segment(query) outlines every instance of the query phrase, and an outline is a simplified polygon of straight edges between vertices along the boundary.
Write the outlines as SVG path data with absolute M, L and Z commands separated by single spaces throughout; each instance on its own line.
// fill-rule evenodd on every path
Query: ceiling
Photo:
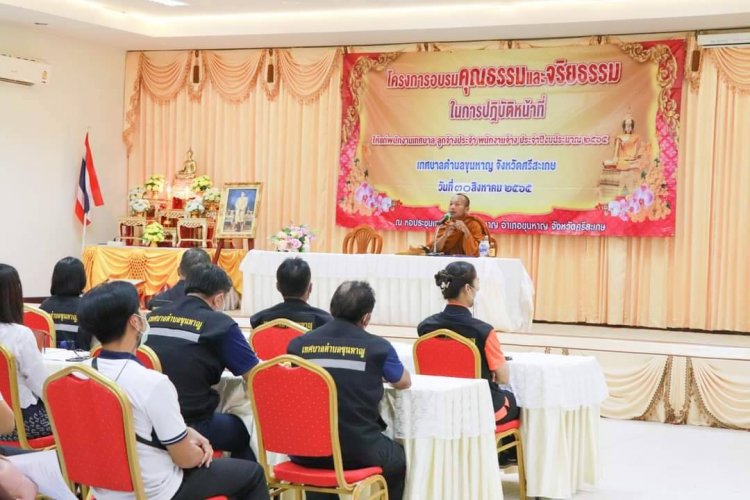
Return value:
M 497 39 L 546 38 L 604 34 L 647 33 L 750 27 L 750 0 L 338 0 L 183 0 L 187 6 L 171 7 L 147 0 L 0 0 L 0 20 L 33 26 L 37 23 L 47 24 L 36 28 L 132 50 L 162 49 L 356 45 L 433 41 L 451 41 Z

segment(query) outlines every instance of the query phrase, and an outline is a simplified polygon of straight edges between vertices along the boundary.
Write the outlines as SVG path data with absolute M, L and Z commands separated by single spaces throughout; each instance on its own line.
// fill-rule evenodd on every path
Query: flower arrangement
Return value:
M 150 202 L 146 199 L 141 197 L 131 197 L 129 203 L 130 208 L 133 214 L 142 214 L 149 210 L 151 206 Z
M 193 215 L 198 215 L 202 214 L 205 210 L 203 203 L 202 197 L 197 197 L 188 201 L 186 205 L 185 210 Z
M 204 204 L 207 209 L 212 208 L 217 210 L 221 199 L 221 191 L 217 188 L 213 187 L 206 190 L 202 196 Z
M 137 186 L 129 191 L 128 195 L 128 199 L 131 201 L 138 198 L 143 198 L 143 197 L 145 193 L 145 189 L 141 186 Z
M 152 222 L 145 227 L 144 232 L 142 237 L 143 241 L 149 243 L 154 244 L 165 240 L 165 234 L 163 226 L 157 222 Z
M 194 192 L 198 192 L 203 193 L 207 190 L 213 186 L 213 183 L 209 176 L 205 175 L 197 177 L 192 181 L 191 188 Z
M 290 223 L 290 225 L 282 228 L 279 232 L 272 236 L 271 239 L 275 246 L 277 251 L 286 252 L 309 252 L 311 242 L 315 237 L 312 231 L 305 225 L 301 225 L 297 226 Z
M 163 190 L 165 182 L 165 176 L 161 174 L 154 174 L 149 177 L 144 184 L 144 187 L 148 192 L 153 193 L 161 192 Z

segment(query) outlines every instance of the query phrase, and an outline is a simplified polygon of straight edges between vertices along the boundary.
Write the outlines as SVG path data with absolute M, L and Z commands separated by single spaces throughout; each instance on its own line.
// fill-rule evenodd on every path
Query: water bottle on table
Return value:
M 484 236 L 484 238 L 479 242 L 479 246 L 478 248 L 480 257 L 486 257 L 489 255 L 490 245 L 488 236 Z

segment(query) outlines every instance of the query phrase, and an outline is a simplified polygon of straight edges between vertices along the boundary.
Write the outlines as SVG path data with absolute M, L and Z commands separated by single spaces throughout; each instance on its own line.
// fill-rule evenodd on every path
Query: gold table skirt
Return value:
M 84 250 L 83 261 L 87 278 L 87 289 L 110 279 L 131 279 L 144 281 L 143 293 L 147 296 L 156 294 L 166 285 L 172 286 L 179 280 L 178 269 L 182 254 L 186 249 L 181 248 L 89 246 Z M 247 252 L 242 249 L 223 249 L 217 264 L 226 271 L 232 281 L 235 290 L 241 293 L 243 280 L 240 264 Z M 205 249 L 212 258 L 217 249 Z

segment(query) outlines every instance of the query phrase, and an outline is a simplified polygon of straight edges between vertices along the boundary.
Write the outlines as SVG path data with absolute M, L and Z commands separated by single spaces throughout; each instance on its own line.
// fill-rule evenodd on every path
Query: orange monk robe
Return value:
M 453 226 L 454 220 L 461 220 L 465 223 L 471 234 L 471 237 L 466 237 L 462 231 L 456 229 L 448 236 L 443 245 L 442 252 L 447 255 L 456 255 L 479 256 L 479 243 L 485 235 L 482 222 L 472 215 L 467 215 L 461 218 L 452 219 L 444 225 L 440 227 L 437 234 L 437 239 L 441 238 L 449 226 Z

